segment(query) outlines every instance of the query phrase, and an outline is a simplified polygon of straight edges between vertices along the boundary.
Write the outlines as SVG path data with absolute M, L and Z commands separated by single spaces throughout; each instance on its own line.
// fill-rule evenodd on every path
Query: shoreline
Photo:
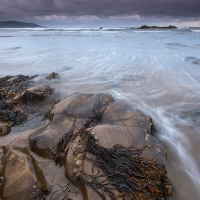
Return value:
M 5 77 L 0 80 L 2 98 L 7 99 L 8 104 L 8 108 L 15 115 L 16 110 L 26 109 L 31 106 L 31 112 L 27 114 L 45 121 L 41 127 L 40 123 L 38 128 L 31 130 L 24 135 L 22 135 L 1 148 L 1 162 L 2 168 L 1 175 L 2 179 L 1 194 L 8 199 L 13 200 L 17 199 L 26 200 L 27 196 L 32 199 L 40 199 L 41 195 L 51 196 L 58 195 L 53 192 L 56 191 L 63 192 L 58 188 L 53 186 L 62 182 L 60 177 L 54 178 L 53 182 L 48 179 L 53 175 L 50 175 L 47 167 L 45 172 L 46 161 L 42 159 L 48 159 L 50 164 L 54 170 L 58 170 L 53 162 L 60 165 L 64 165 L 65 172 L 67 179 L 76 184 L 74 181 L 75 176 L 84 181 L 85 189 L 81 189 L 75 198 L 71 192 L 61 194 L 64 195 L 71 195 L 70 199 L 84 198 L 88 195 L 87 199 L 101 199 L 100 195 L 104 195 L 95 192 L 95 185 L 91 177 L 92 165 L 87 161 L 89 156 L 88 152 L 93 153 L 96 158 L 96 162 L 101 154 L 100 165 L 96 165 L 95 170 L 101 169 L 107 174 L 106 170 L 110 170 L 110 166 L 105 162 L 101 163 L 105 159 L 113 160 L 103 156 L 106 151 L 112 157 L 112 151 L 116 151 L 122 163 L 124 158 L 128 159 L 140 168 L 139 173 L 144 170 L 148 180 L 154 180 L 153 176 L 149 177 L 147 170 L 154 174 L 160 170 L 164 177 L 166 173 L 164 163 L 164 148 L 161 142 L 157 138 L 153 136 L 155 130 L 152 122 L 150 118 L 140 111 L 132 108 L 122 102 L 115 101 L 113 97 L 109 94 L 99 94 L 95 95 L 89 94 L 74 93 L 62 101 L 58 101 L 57 96 L 52 97 L 54 90 L 52 86 L 47 86 L 44 79 L 41 85 L 34 84 L 34 87 L 31 86 L 35 76 L 31 77 L 21 75 L 14 77 Z M 155 179 L 166 189 L 163 194 L 163 189 L 152 194 L 150 190 L 158 190 L 160 186 L 155 186 L 152 181 L 150 189 L 145 189 L 148 193 L 157 197 L 163 197 L 172 195 L 170 183 L 168 181 L 166 176 L 163 183 L 162 179 Z M 51 109 L 41 115 L 33 110 L 36 105 L 46 101 L 51 98 Z M 81 138 L 80 149 L 76 153 L 66 150 L 68 144 L 79 138 Z M 126 179 L 130 178 L 129 182 L 133 181 L 129 174 L 133 169 L 125 162 L 126 169 L 118 167 L 116 171 L 127 173 L 126 177 L 123 184 L 127 184 Z M 121 193 L 121 197 L 126 196 L 124 187 L 124 192 L 118 190 L 119 184 L 111 185 L 113 189 L 104 197 L 110 196 L 113 191 L 113 197 Z M 52 79 L 59 79 L 58 73 L 53 73 L 45 78 L 50 85 Z M 25 181 L 26 185 L 21 182 L 21 176 L 33 176 L 34 180 L 30 181 L 27 177 Z M 17 191 L 13 193 L 8 183 L 16 179 L 17 181 L 12 186 Z M 7 90 L 1 87 L 5 85 L 13 89 L 8 93 L 3 92 Z M 124 150 L 138 156 L 134 157 L 122 153 Z M 127 195 L 147 195 L 142 193 L 136 193 L 133 191 Z M 113 181 L 118 179 L 113 171 Z M 18 172 L 19 167 L 26 169 L 22 172 Z M 23 191 L 19 192 L 21 187 L 25 187 Z M 38 179 L 37 174 L 44 178 Z M 17 93 L 11 93 L 16 88 Z M 106 184 L 100 187 L 106 189 Z M 141 161 L 148 163 L 141 165 Z M 11 109 L 9 106 L 18 106 Z M 134 119 L 136 115 L 139 121 Z M 35 168 L 29 168 L 32 164 Z M 69 181 L 68 187 L 72 187 Z M 20 87 L 22 82 L 24 88 Z M 34 116 L 30 113 L 34 111 Z M 74 123 L 76 123 L 74 128 L 72 129 Z M 75 163 L 72 161 L 76 157 Z M 18 185 L 19 180 L 22 184 Z M 96 134 L 94 136 L 91 130 Z M 89 149 L 91 144 L 93 148 Z M 72 170 L 76 169 L 76 173 Z M 87 175 L 87 179 L 83 178 Z M 76 150 L 76 147 L 71 148 Z M 0 137 L 7 137 L 6 135 Z M 49 182 L 44 181 L 49 180 Z

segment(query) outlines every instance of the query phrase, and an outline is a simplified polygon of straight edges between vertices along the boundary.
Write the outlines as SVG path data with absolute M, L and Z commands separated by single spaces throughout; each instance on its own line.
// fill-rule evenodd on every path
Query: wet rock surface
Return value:
M 165 151 L 161 142 L 154 136 L 155 130 L 152 120 L 142 112 L 131 105 L 117 101 L 109 94 L 100 93 L 96 95 L 92 94 L 84 94 L 76 92 L 60 102 L 56 101 L 51 107 L 43 116 L 46 121 L 44 125 L 36 129 L 30 129 L 27 134 L 14 140 L 4 147 L 5 151 L 2 155 L 1 170 L 2 177 L 1 198 L 13 200 L 18 199 L 22 200 L 33 199 L 56 199 L 84 200 L 117 199 L 160 199 L 172 195 L 170 190 L 171 186 L 167 179 L 164 165 Z M 5 101 L 5 96 L 9 102 L 19 104 L 29 110 L 26 106 L 33 106 L 48 99 L 54 90 L 50 85 L 40 84 L 27 87 L 8 99 L 6 94 L 1 103 Z M 16 77 L 1 78 L 4 85 L 16 80 Z M 5 128 L 2 128 L 2 134 L 6 134 Z M 35 118 L 42 116 L 34 114 Z M 6 125 L 3 121 L 1 126 Z
M 52 155 L 52 148 L 56 146 L 56 145 L 59 141 L 61 139 L 60 134 L 56 131 L 52 129 L 48 129 L 50 130 L 45 130 L 44 132 L 37 134 L 30 135 L 29 140 L 30 147 L 32 151 L 43 157 L 45 157 L 51 159 Z
M 8 154 L 5 170 L 5 174 L 6 182 L 3 193 L 3 197 L 7 199 L 13 200 L 17 200 L 21 199 L 22 200 L 33 199 L 42 189 L 47 188 L 44 177 L 43 176 L 39 168 L 35 165 L 34 164 L 32 158 L 18 150 L 11 150 Z
M 4 135 L 9 133 L 12 128 L 12 125 L 8 123 L 0 123 L 0 135 Z

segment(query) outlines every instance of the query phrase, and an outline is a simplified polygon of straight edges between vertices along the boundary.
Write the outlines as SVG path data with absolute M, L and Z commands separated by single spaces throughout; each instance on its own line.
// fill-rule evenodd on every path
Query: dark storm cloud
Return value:
M 200 0 L 0 0 L 0 20 L 13 17 L 22 17 L 49 16 L 53 15 L 60 16 L 72 16 L 95 15 L 101 17 L 119 16 L 126 15 L 139 15 L 145 17 L 149 16 L 162 17 L 166 16 L 171 17 L 200 17 Z

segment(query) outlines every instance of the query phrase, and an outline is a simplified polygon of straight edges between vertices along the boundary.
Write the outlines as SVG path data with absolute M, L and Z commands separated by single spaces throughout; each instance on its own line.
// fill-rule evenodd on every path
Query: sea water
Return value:
M 200 101 L 200 29 L 190 28 L 167 30 L 142 30 L 131 28 L 58 28 L 54 29 L 44 28 L 36 29 L 0 29 L 0 76 L 24 74 L 31 75 L 39 74 L 42 78 L 54 71 L 59 73 L 61 78 L 61 83 L 60 90 L 62 99 L 74 92 L 91 93 L 97 93 L 104 92 L 112 94 L 116 99 L 120 99 L 131 103 L 153 119 L 157 130 L 157 137 L 162 141 L 166 149 L 166 164 L 169 178 L 173 185 L 174 199 L 181 200 L 198 200 L 200 196 Z

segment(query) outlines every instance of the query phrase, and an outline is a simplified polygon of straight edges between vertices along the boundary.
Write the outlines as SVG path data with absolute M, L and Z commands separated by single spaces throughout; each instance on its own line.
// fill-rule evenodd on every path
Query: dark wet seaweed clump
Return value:
M 164 165 L 162 166 L 157 164 L 155 159 L 150 160 L 141 156 L 142 152 L 147 148 L 152 148 L 148 146 L 146 146 L 140 149 L 133 147 L 127 148 L 118 144 L 109 149 L 101 146 L 98 141 L 98 137 L 88 129 L 93 125 L 97 125 L 103 123 L 103 112 L 95 112 L 93 117 L 89 118 L 76 133 L 75 130 L 75 124 L 68 133 L 65 134 L 58 144 L 54 151 L 53 158 L 56 164 L 63 165 L 65 162 L 66 157 L 69 150 L 68 143 L 74 141 L 77 136 L 80 136 L 81 140 L 80 139 L 73 153 L 74 157 L 75 157 L 76 167 L 73 172 L 73 180 L 78 182 L 80 184 L 86 184 L 89 186 L 104 200 L 108 198 L 111 200 L 115 200 L 119 198 L 123 200 L 158 200 L 165 199 L 169 196 L 173 196 L 171 189 L 171 184 L 166 175 L 167 173 Z M 98 173 L 86 173 L 81 166 L 82 166 L 85 161 L 90 162 L 94 168 L 98 168 Z M 95 157 L 93 158 L 87 157 L 87 151 Z M 64 191 L 69 187 L 68 183 Z

